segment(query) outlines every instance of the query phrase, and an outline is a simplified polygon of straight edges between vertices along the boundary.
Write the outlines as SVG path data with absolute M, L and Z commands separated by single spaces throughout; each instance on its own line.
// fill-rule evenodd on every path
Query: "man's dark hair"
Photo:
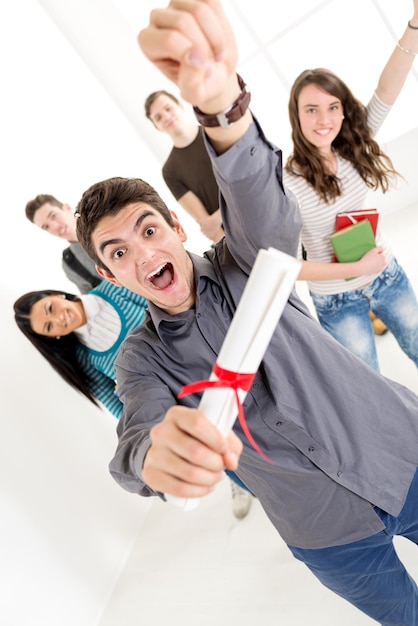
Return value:
M 145 203 L 159 212 L 168 224 L 174 228 L 174 223 L 170 211 L 155 189 L 143 180 L 135 178 L 114 177 L 95 184 L 85 191 L 76 208 L 77 226 L 77 234 L 78 240 L 86 252 L 95 262 L 98 266 L 110 272 L 99 257 L 92 241 L 92 235 L 101 219 L 107 216 L 116 214 L 129 205 L 139 202 Z
M 52 205 L 56 206 L 61 209 L 63 208 L 63 203 L 57 200 L 53 195 L 47 194 L 38 194 L 35 198 L 31 200 L 26 204 L 25 211 L 26 216 L 33 224 L 35 214 L 44 204 L 48 203 Z

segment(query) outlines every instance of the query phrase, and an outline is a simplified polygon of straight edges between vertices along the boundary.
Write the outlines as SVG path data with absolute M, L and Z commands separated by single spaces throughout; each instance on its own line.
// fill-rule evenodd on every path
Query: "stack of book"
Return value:
M 336 216 L 335 230 L 339 231 L 347 227 L 357 223 L 362 220 L 366 219 L 370 222 L 373 232 L 374 236 L 376 236 L 379 215 L 376 208 L 366 209 L 356 211 L 340 213 Z
M 330 242 L 333 247 L 336 261 L 341 262 L 351 262 L 358 261 L 368 251 L 376 246 L 375 238 L 378 221 L 378 213 L 376 209 L 366 209 L 363 210 L 337 214 L 336 219 L 336 231 L 330 237 Z

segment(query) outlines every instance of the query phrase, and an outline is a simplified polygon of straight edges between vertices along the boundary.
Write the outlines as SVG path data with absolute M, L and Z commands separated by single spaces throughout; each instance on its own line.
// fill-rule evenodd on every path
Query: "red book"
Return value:
M 336 215 L 336 222 L 335 226 L 336 232 L 348 226 L 350 226 L 362 220 L 367 219 L 369 220 L 372 227 L 373 234 L 376 236 L 379 215 L 376 208 L 369 209 L 365 209 L 356 211 L 340 213 Z

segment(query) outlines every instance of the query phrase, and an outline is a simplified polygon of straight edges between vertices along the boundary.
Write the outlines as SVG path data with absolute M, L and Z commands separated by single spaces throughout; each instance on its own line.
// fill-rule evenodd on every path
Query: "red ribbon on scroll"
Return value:
M 216 362 L 211 373 L 217 376 L 218 380 L 202 380 L 194 382 L 184 386 L 178 394 L 178 399 L 187 395 L 202 391 L 208 388 L 229 388 L 234 390 L 238 413 L 238 419 L 244 433 L 251 444 L 258 454 L 268 462 L 272 464 L 273 462 L 261 449 L 254 440 L 246 422 L 243 408 L 238 393 L 238 388 L 246 392 L 250 389 L 255 373 L 248 374 L 231 371 L 221 368 Z

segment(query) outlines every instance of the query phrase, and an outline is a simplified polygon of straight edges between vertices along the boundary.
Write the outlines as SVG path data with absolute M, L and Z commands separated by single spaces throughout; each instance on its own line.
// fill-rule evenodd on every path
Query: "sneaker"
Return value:
M 238 519 L 244 518 L 248 513 L 251 507 L 253 498 L 252 494 L 248 491 L 244 489 L 239 486 L 232 480 L 230 480 L 232 496 L 232 507 L 234 516 Z

